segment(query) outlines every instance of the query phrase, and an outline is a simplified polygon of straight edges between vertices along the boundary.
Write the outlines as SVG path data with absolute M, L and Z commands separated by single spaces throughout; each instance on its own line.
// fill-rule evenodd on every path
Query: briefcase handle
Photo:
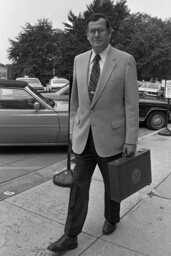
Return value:
M 122 158 L 129 158 L 134 157 L 139 154 L 144 152 L 148 149 L 144 148 L 141 148 L 137 149 L 135 153 L 132 155 L 125 155 L 127 156 L 122 155 Z

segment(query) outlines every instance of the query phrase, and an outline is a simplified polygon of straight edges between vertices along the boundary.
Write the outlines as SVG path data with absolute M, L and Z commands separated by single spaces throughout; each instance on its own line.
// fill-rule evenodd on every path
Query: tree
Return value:
M 112 28 L 111 45 L 117 48 L 125 51 L 133 55 L 136 59 L 138 75 L 139 80 L 144 79 L 148 80 L 152 77 L 157 77 L 161 79 L 165 78 L 170 79 L 171 75 L 171 19 L 164 21 L 156 17 L 152 17 L 144 13 L 139 13 L 131 14 L 126 0 L 117 1 L 115 5 L 113 0 L 94 0 L 81 15 L 81 13 L 77 16 L 70 10 L 68 14 L 68 22 L 63 23 L 65 30 L 53 29 L 51 22 L 45 19 L 39 21 L 33 26 L 27 23 L 26 26 L 15 40 L 10 40 L 11 46 L 9 49 L 9 57 L 13 62 L 11 70 L 12 79 L 24 75 L 35 76 L 46 82 L 54 75 L 70 78 L 72 74 L 74 57 L 82 52 L 91 49 L 86 34 L 86 19 L 94 12 L 99 12 L 103 13 L 109 18 Z
M 144 79 L 148 80 L 153 77 L 153 78 L 157 77 L 159 79 L 166 78 L 168 75 L 170 67 L 169 62 L 171 63 L 170 53 L 171 45 L 170 40 L 169 31 L 166 27 L 166 23 L 160 19 L 155 17 L 151 17 L 150 15 L 139 13 L 135 13 L 137 14 L 130 15 L 126 20 L 122 22 L 122 27 L 118 33 L 120 34 L 119 38 L 119 42 L 121 42 L 124 49 L 135 57 L 137 64 L 138 76 L 139 80 Z
M 63 76 L 68 77 L 72 76 L 73 62 L 76 55 L 89 49 L 90 47 L 86 34 L 86 19 L 94 12 L 101 12 L 108 16 L 113 28 L 113 32 L 111 41 L 112 45 L 118 44 L 119 45 L 117 36 L 122 20 L 129 16 L 129 11 L 125 0 L 117 2 L 115 6 L 112 0 L 94 0 L 87 8 L 87 10 L 82 14 L 80 13 L 77 17 L 71 10 L 68 15 L 68 22 L 64 22 L 64 31 L 52 29 L 52 25 L 47 19 L 39 20 L 37 24 L 33 26 L 27 23 L 25 28 L 23 28 L 24 32 L 20 33 L 16 40 L 10 40 L 11 46 L 9 49 L 9 57 L 13 62 L 13 70 L 12 74 L 15 74 L 15 77 L 27 74 L 27 75 L 39 77 L 42 80 L 46 80 L 54 74 L 58 76 Z
M 27 75 L 37 77 L 41 80 L 46 82 L 47 78 L 52 77 L 53 67 L 56 59 L 58 55 L 58 51 L 59 41 L 56 39 L 59 34 L 60 37 L 60 30 L 56 30 L 52 28 L 52 24 L 48 20 L 44 19 L 42 20 L 38 20 L 37 24 L 33 26 L 27 22 L 25 27 L 15 40 L 10 40 L 11 47 L 8 49 L 9 57 L 13 62 L 15 73 L 15 78 L 18 76 L 22 76 Z M 55 33 L 55 38 L 54 36 Z
M 78 54 L 85 51 L 90 48 L 90 47 L 86 38 L 85 21 L 84 17 L 80 14 L 79 13 L 78 17 L 76 16 L 70 11 L 68 15 L 68 22 L 64 22 L 64 33 L 62 34 L 60 48 L 60 60 L 58 64 L 59 69 L 61 75 L 66 77 L 68 78 L 72 76 L 73 69 L 73 65 L 74 57 Z
M 87 10 L 81 14 L 77 15 L 79 16 L 74 15 L 72 11 L 69 12 L 68 17 L 68 22 L 64 23 L 64 30 L 63 43 L 61 43 L 61 62 L 60 69 L 62 69 L 62 73 L 65 75 L 69 74 L 70 77 L 72 74 L 73 61 L 75 56 L 85 51 L 91 49 L 86 35 L 86 21 L 89 16 L 94 12 L 100 12 L 105 14 L 109 19 L 113 28 L 113 32 L 111 42 L 113 46 L 117 40 L 117 33 L 121 24 L 122 20 L 129 16 L 129 11 L 126 5 L 126 1 L 117 2 L 115 6 L 112 0 L 94 0 L 88 7 L 87 5 Z

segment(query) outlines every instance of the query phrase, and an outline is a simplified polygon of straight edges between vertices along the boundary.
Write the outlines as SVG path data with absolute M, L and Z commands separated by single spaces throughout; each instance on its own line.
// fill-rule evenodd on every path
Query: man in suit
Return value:
M 77 237 L 82 230 L 87 215 L 90 183 L 96 164 L 98 164 L 100 170 L 104 181 L 105 193 L 105 220 L 102 231 L 103 235 L 109 235 L 116 229 L 116 225 L 120 220 L 120 203 L 110 200 L 110 192 L 108 166 L 108 162 L 122 155 L 129 156 L 135 154 L 138 137 L 139 117 L 138 104 L 139 106 L 138 89 L 136 75 L 136 66 L 134 58 L 129 54 L 111 47 L 110 41 L 112 30 L 107 17 L 100 13 L 95 13 L 88 18 L 87 25 L 87 38 L 93 49 L 83 53 L 75 57 L 74 63 L 73 80 L 70 107 L 70 127 L 72 142 L 72 147 L 76 161 L 72 186 L 71 187 L 67 219 L 65 226 L 65 234 L 57 241 L 49 245 L 48 249 L 54 252 L 65 251 L 78 247 Z

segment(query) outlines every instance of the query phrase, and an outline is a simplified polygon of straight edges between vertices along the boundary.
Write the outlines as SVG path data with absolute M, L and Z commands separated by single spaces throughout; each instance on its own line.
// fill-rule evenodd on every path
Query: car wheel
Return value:
M 148 117 L 147 116 L 146 124 L 148 129 L 154 130 L 158 130 L 164 127 L 166 123 L 166 114 L 163 112 L 159 111 L 155 111 L 151 113 L 150 113 Z

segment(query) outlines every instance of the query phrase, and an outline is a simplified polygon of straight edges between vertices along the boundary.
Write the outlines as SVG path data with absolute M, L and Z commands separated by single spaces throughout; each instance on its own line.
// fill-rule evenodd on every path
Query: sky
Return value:
M 15 39 L 21 31 L 22 33 L 22 27 L 25 27 L 26 23 L 30 23 L 31 25 L 35 25 L 39 19 L 45 18 L 52 22 L 53 28 L 58 28 L 63 29 L 63 22 L 67 22 L 67 16 L 70 10 L 76 15 L 82 13 L 86 10 L 86 6 L 91 4 L 94 0 L 0 0 L 0 63 L 5 64 L 11 63 L 7 56 L 7 50 L 10 46 L 8 39 L 16 40 Z M 130 9 L 131 13 L 142 12 L 149 14 L 154 17 L 158 17 L 163 19 L 171 18 L 171 0 L 127 0 L 127 4 L 129 9 Z M 115 4 L 117 0 L 114 0 Z

